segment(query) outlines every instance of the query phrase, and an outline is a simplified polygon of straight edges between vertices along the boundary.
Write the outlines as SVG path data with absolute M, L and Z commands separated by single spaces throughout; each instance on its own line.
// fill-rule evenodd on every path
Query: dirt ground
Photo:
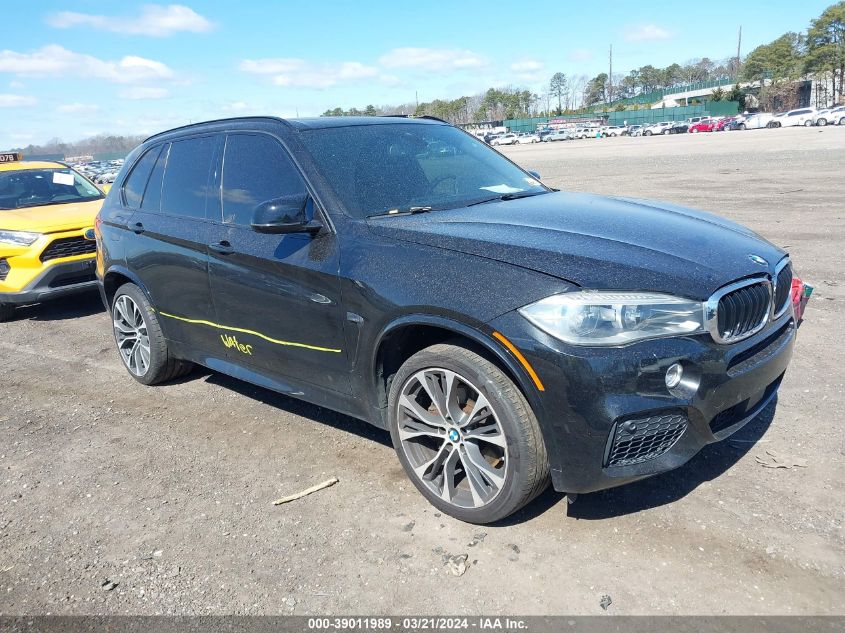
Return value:
M 777 403 L 730 440 L 709 447 L 678 471 L 618 489 L 580 497 L 572 506 L 551 490 L 505 524 L 480 529 L 437 514 L 405 479 L 386 434 L 357 421 L 201 370 L 174 385 L 144 388 L 126 375 L 115 351 L 108 320 L 96 294 L 24 309 L 0 330 L 0 614 L 350 614 L 600 614 L 603 595 L 612 597 L 611 614 L 845 614 L 845 468 L 842 320 L 845 316 L 845 126 L 640 138 L 593 139 L 502 149 L 505 153 L 555 187 L 620 195 L 660 198 L 712 211 L 746 224 L 791 252 L 798 274 L 816 287 Z M 336 475 L 341 483 L 293 503 L 274 508 L 272 500 Z M 444 565 L 444 556 L 468 554 L 468 570 L 457 578 Z M 780 457 L 790 468 L 762 468 L 768 450 Z

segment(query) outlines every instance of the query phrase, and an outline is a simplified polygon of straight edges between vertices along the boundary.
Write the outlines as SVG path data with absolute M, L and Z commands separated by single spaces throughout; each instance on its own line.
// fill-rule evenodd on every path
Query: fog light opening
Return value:
M 667 370 L 665 376 L 665 383 L 668 389 L 673 389 L 680 384 L 683 377 L 684 369 L 680 363 L 673 363 Z

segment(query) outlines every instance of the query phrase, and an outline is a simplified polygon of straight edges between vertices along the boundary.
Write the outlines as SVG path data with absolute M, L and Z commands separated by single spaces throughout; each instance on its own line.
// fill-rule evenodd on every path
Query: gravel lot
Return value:
M 816 287 L 778 402 L 730 440 L 709 447 L 679 471 L 615 490 L 583 496 L 572 506 L 551 490 L 502 526 L 479 528 L 437 514 L 406 480 L 385 433 L 357 421 L 201 370 L 176 384 L 148 389 L 131 380 L 121 367 L 97 293 L 69 301 L 23 309 L 16 320 L 0 327 L 0 548 L 0 614 L 196 614 L 439 613 L 600 614 L 602 596 L 612 596 L 611 614 L 845 614 L 844 452 L 845 377 L 841 319 L 845 319 L 845 180 L 845 126 L 638 138 L 593 139 L 502 149 L 503 153 L 542 176 L 551 186 L 610 194 L 660 198 L 709 210 L 743 222 L 791 252 L 798 274 Z M 274 508 L 272 500 L 334 476 L 341 483 L 293 503 Z M 803 466 L 772 470 L 757 463 L 768 451 Z M 468 570 L 460 578 L 449 573 L 444 556 L 468 554 Z

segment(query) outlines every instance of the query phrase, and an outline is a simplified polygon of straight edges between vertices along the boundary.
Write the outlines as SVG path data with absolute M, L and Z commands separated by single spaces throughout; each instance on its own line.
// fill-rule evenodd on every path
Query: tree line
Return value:
M 845 0 L 829 7 L 817 18 L 813 20 L 806 32 L 788 32 L 771 42 L 757 47 L 745 59 L 741 74 L 744 81 L 762 81 L 759 99 L 761 107 L 766 109 L 789 108 L 797 105 L 796 81 L 814 76 L 818 83 L 816 107 L 842 102 L 845 77 Z
M 54 138 L 41 145 L 30 144 L 25 147 L 13 148 L 13 151 L 20 151 L 25 156 L 52 155 L 73 156 L 92 155 L 105 153 L 110 154 L 127 154 L 145 139 L 146 135 L 135 135 L 125 136 L 106 134 L 102 134 L 74 142 L 65 142 L 58 138 Z

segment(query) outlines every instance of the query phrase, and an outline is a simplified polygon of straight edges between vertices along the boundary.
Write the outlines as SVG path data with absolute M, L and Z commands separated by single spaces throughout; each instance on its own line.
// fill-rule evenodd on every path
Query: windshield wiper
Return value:
M 381 213 L 369 215 L 368 218 L 401 215 L 416 214 L 428 212 L 433 210 L 433 206 L 412 206 L 405 210 L 400 210 L 396 209 Z
M 549 193 L 549 191 L 542 191 L 538 192 L 522 192 L 508 193 L 501 195 L 484 199 L 464 205 L 468 207 L 492 202 L 514 200 Z

